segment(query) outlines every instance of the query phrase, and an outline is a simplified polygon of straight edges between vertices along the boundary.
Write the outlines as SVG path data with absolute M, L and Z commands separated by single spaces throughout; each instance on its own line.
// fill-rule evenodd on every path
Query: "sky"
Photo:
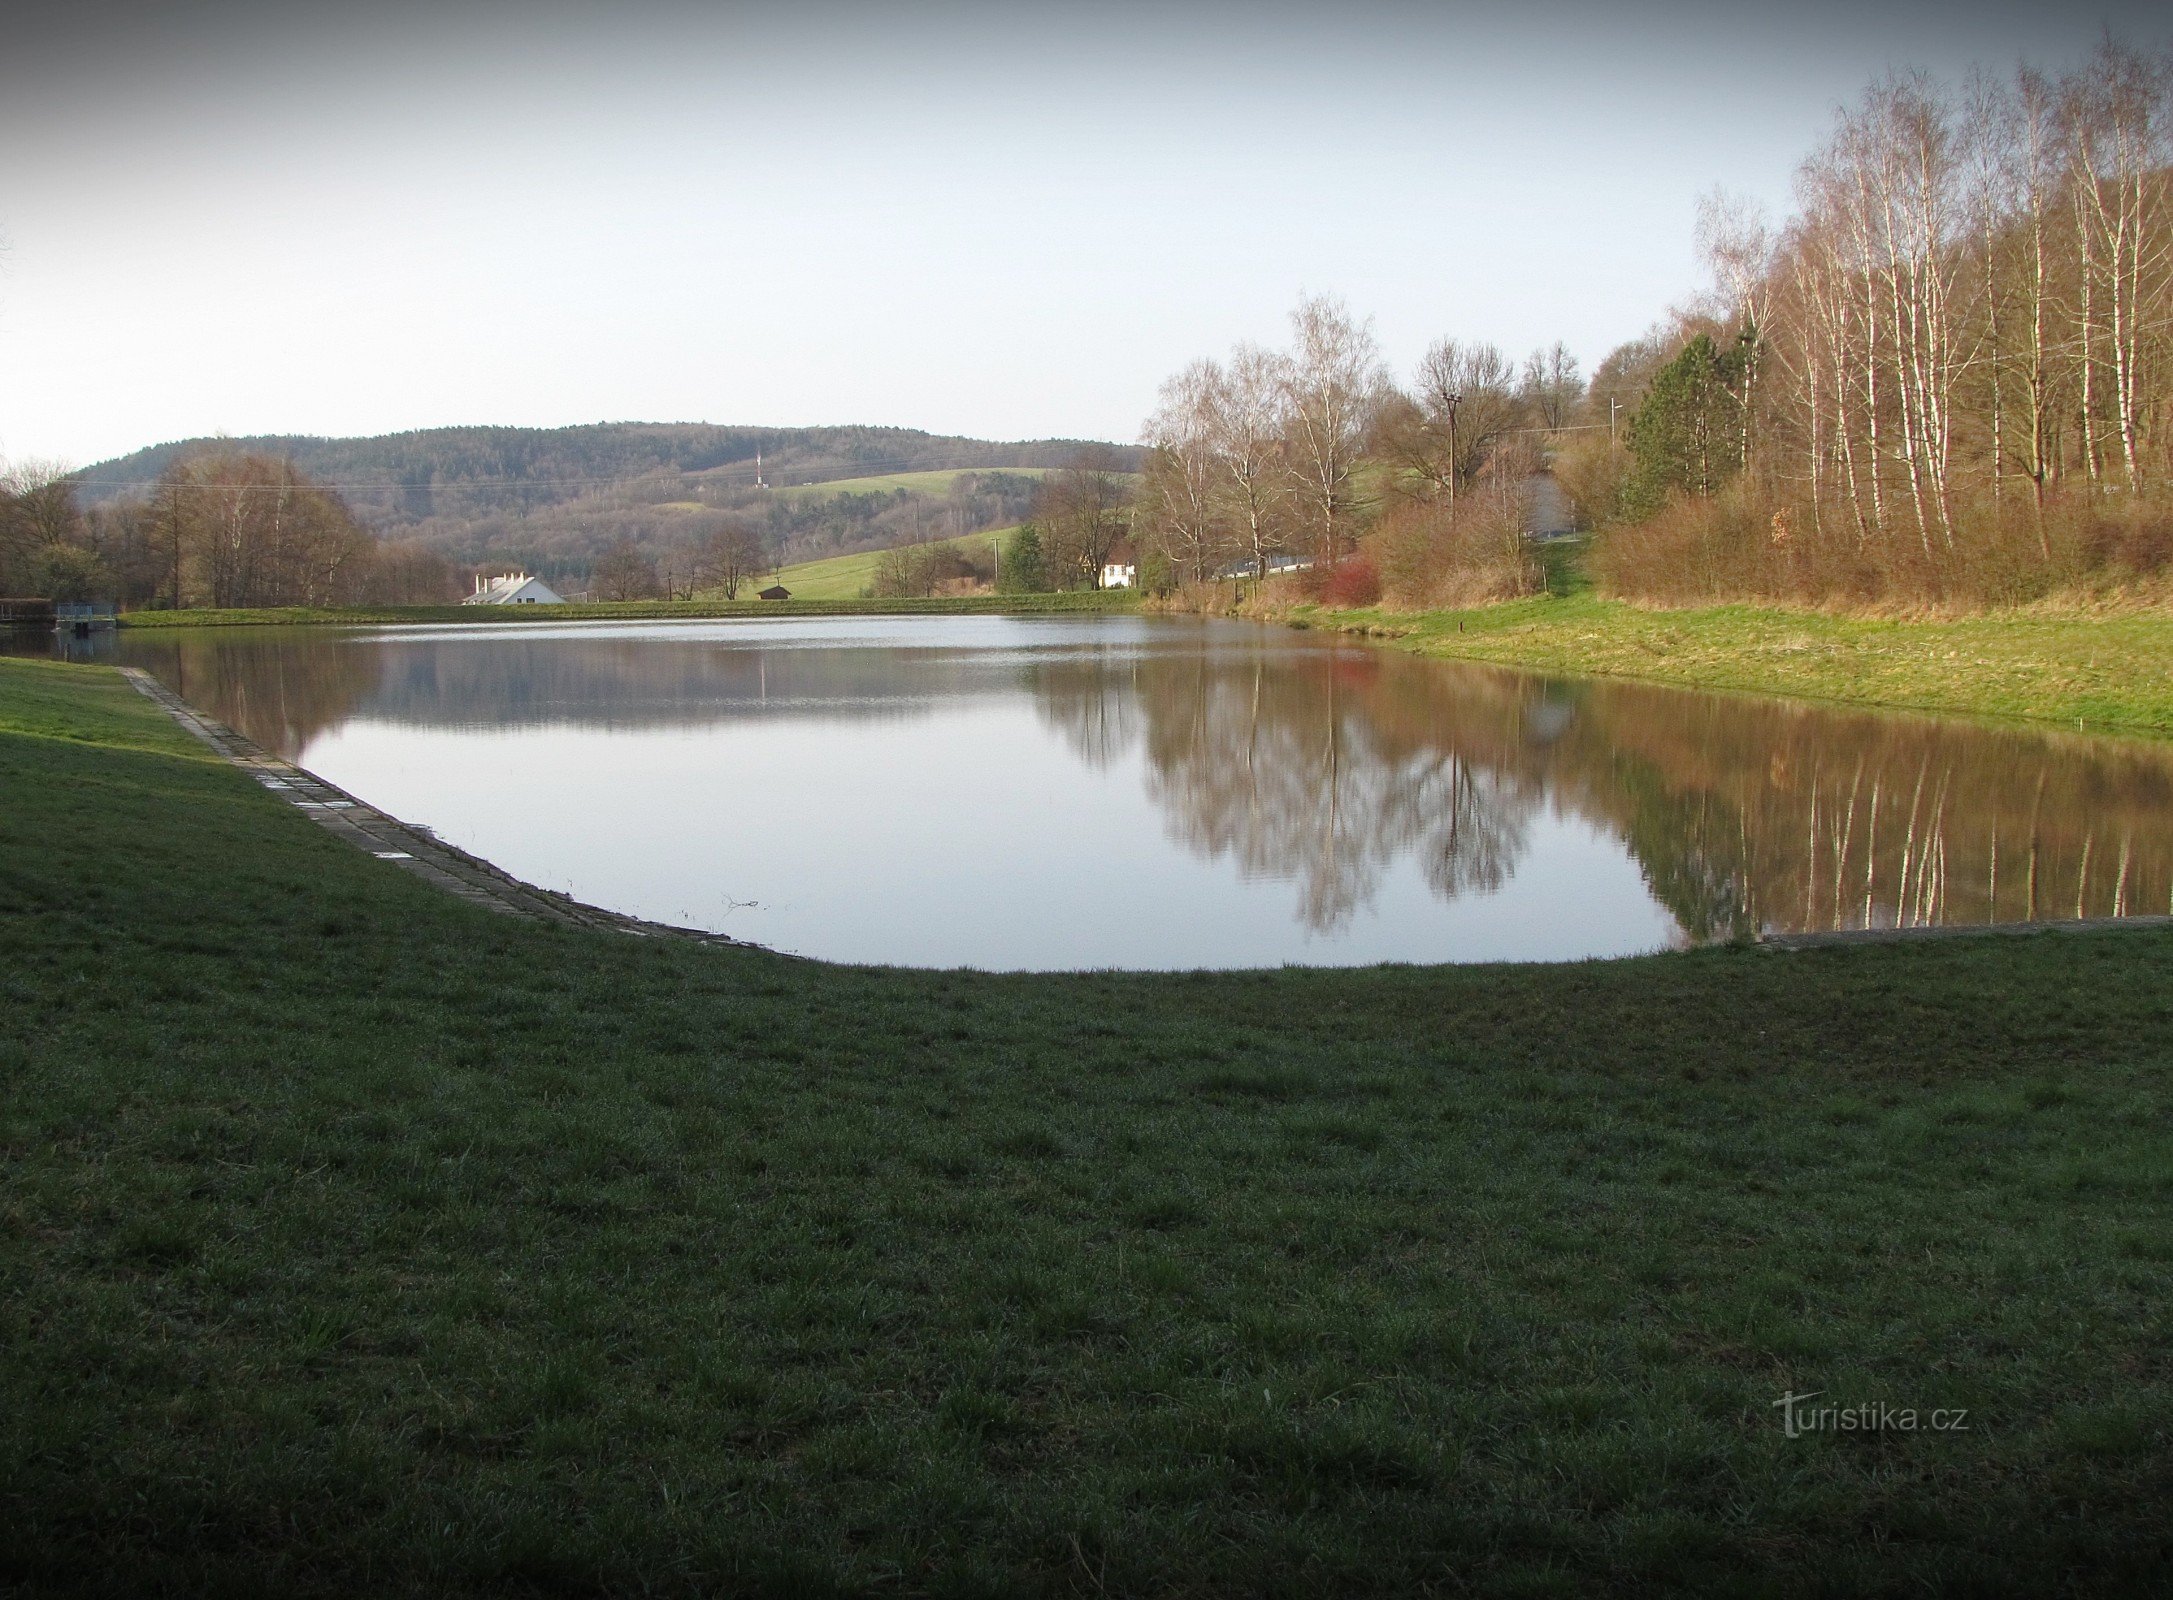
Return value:
M 0 457 L 87 463 L 164 440 L 220 433 L 372 434 L 451 424 L 555 425 L 619 420 L 898 425 L 987 438 L 1135 437 L 1166 375 L 1242 340 L 1279 343 L 1301 293 L 1332 293 L 1367 318 L 1399 371 L 1440 336 L 1485 339 L 1517 354 L 1560 338 L 1589 366 L 1701 287 L 1692 238 L 1698 198 L 1718 185 L 1787 212 L 1792 174 L 1843 105 L 1888 69 L 2067 64 L 2107 31 L 2146 47 L 2173 39 L 2166 8 L 2126 0 L 2100 5 L 1532 0 L 1528 3 L 1160 4 L 498 4 L 15 0 L 0 51 Z

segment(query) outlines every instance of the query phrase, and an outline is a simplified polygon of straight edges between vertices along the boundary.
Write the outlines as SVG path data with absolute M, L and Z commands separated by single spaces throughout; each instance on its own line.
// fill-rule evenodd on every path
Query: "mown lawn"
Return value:
M 1949 620 L 1885 620 L 1740 605 L 1678 610 L 1644 609 L 1577 590 L 1495 606 L 1414 614 L 1294 608 L 1290 621 L 1363 633 L 1424 653 L 1589 676 L 1623 676 L 1656 682 L 1955 713 L 2044 719 L 2108 730 L 2173 734 L 2173 615 L 2140 612 L 2097 616 L 2044 611 L 2015 611 Z
M 1033 977 L 862 970 L 516 923 L 473 910 L 349 849 L 199 751 L 103 670 L 0 661 L 0 1581 L 22 1592 L 1660 1593 L 2138 1593 L 2163 1589 L 2173 1552 L 2173 1035 L 2168 934 L 2146 930 L 1774 954 L 1741 948 L 1567 967 Z M 1772 1402 L 1790 1390 L 1846 1405 L 1967 1409 L 1967 1431 L 1785 1434 Z

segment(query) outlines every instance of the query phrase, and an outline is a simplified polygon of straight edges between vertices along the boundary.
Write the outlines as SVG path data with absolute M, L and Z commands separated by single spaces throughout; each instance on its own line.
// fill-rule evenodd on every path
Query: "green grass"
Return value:
M 788 602 L 767 602 L 744 596 L 738 600 L 596 602 L 543 607 L 495 606 L 284 607 L 130 612 L 119 618 L 122 627 L 149 629 L 183 627 L 274 625 L 401 625 L 445 622 L 479 625 L 786 616 L 960 614 L 1021 614 L 1128 610 L 1138 606 L 1136 591 L 1119 590 L 882 600 L 797 595 Z
M 1663 683 L 1965 714 L 2031 718 L 2156 735 L 2173 734 L 2173 615 L 2136 613 L 2093 616 L 2024 610 L 1951 620 L 1882 620 L 1748 606 L 1655 611 L 1601 598 L 1559 569 L 1550 574 L 1549 593 L 1527 600 L 1469 610 L 1408 614 L 1295 607 L 1289 621 L 1362 633 L 1422 653 L 1587 676 L 1621 676 Z
M 839 494 L 888 494 L 899 491 L 937 496 L 949 495 L 960 477 L 996 473 L 1025 478 L 1040 478 L 1052 469 L 1035 467 L 1005 467 L 952 470 L 913 471 L 833 480 L 776 488 L 772 493 L 793 498 L 825 498 Z
M 514 922 L 472 909 L 346 847 L 200 751 L 102 669 L 0 661 L 0 1585 L 21 1593 L 709 1592 L 1093 1593 L 2145 1593 L 2172 1560 L 2173 1042 L 2165 932 L 1999 938 L 1778 955 L 1739 948 L 1567 967 L 1034 977 L 861 970 Z M 1968 1408 L 1968 1432 L 1783 1436 L 1770 1402 L 1792 1388 L 1840 1402 Z
M 789 588 L 797 601 L 857 598 L 869 591 L 884 551 L 857 553 L 798 564 L 783 569 L 775 581 Z M 983 553 L 1015 530 L 1008 528 L 966 535 L 937 543 Z

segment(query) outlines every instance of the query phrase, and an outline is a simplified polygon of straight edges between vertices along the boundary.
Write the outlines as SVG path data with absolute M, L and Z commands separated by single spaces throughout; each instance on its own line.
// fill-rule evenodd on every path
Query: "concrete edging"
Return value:
M 649 937 L 667 937 L 720 946 L 756 948 L 724 935 L 654 923 L 598 908 L 524 882 L 488 862 L 437 839 L 428 829 L 396 819 L 255 744 L 252 740 L 194 708 L 141 668 L 123 667 L 118 670 L 136 690 L 166 711 L 178 724 L 273 795 L 301 811 L 315 823 L 363 851 L 481 909 L 528 919 Z

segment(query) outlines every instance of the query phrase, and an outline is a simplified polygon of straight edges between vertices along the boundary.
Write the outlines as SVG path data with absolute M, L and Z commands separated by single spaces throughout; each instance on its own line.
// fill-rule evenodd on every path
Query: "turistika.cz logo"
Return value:
M 1941 1408 L 1927 1411 L 1880 1402 L 1846 1405 L 1813 1406 L 1809 1403 L 1822 1397 L 1826 1391 L 1814 1391 L 1803 1394 L 1789 1393 L 1770 1404 L 1781 1411 L 1785 1436 L 1792 1439 L 1812 1433 L 1862 1432 L 1969 1431 L 1968 1408 Z

